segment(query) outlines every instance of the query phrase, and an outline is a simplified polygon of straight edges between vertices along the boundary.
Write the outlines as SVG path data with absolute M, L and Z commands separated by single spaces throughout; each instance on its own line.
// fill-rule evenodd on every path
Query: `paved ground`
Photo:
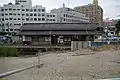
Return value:
M 41 57 L 41 62 L 44 63 L 44 67 L 39 69 L 35 68 L 28 71 L 23 72 L 13 75 L 9 77 L 7 77 L 7 80 L 90 80 L 102 78 L 115 77 L 119 77 L 120 73 L 120 53 L 119 51 L 110 51 L 98 52 L 94 52 L 86 50 L 80 50 L 82 51 L 69 52 L 57 54 L 50 54 L 42 56 Z M 0 65 L 0 68 L 5 66 L 6 67 L 2 70 L 0 70 L 0 72 L 2 72 L 19 68 L 33 64 L 36 64 L 37 62 L 37 58 L 33 57 L 35 58 L 26 58 L 20 59 L 16 58 L 8 59 L 3 60 L 3 59 L 0 60 L 0 64 L 1 62 L 5 65 Z

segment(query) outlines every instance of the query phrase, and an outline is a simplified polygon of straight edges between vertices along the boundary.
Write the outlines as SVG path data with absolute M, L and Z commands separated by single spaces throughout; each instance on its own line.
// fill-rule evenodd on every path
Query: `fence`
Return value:
M 4 78 L 13 74 L 15 74 L 23 71 L 37 67 L 39 68 L 45 64 L 42 63 L 41 65 L 40 60 L 41 51 L 39 51 L 38 54 L 38 64 L 27 67 L 19 69 L 18 69 L 11 71 L 0 74 L 0 78 Z
M 72 51 L 85 48 L 88 48 L 89 44 L 89 42 L 85 41 L 87 42 L 81 41 L 72 41 L 71 44 L 71 49 Z
M 81 49 L 85 49 L 89 47 L 98 47 L 103 46 L 109 44 L 113 45 L 120 44 L 120 42 L 114 41 L 101 41 L 97 42 L 91 41 L 72 41 L 71 44 L 71 49 L 72 51 Z
M 44 65 L 42 64 L 39 65 L 38 63 L 37 65 L 33 65 L 28 67 L 15 70 L 4 73 L 0 74 L 0 78 L 3 78 L 11 75 L 17 73 L 27 70 L 33 68 L 38 67 Z

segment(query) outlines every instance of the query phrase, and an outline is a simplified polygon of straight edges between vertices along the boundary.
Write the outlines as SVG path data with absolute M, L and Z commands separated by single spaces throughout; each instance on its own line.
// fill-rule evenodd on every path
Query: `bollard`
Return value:
M 38 51 L 38 68 L 40 68 L 40 55 L 41 51 Z

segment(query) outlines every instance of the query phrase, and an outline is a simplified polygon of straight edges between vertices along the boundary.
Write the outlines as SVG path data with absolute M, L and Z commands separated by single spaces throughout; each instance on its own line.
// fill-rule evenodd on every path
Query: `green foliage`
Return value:
M 0 78 L 0 80 L 7 80 L 5 79 L 4 79 Z
M 115 33 L 118 35 L 119 35 L 120 29 L 120 20 L 119 20 L 116 25 L 116 27 L 115 25 L 116 29 Z
M 8 46 L 4 44 L 0 44 L 0 57 L 17 57 L 18 56 L 17 51 L 17 49 L 15 48 L 6 47 Z

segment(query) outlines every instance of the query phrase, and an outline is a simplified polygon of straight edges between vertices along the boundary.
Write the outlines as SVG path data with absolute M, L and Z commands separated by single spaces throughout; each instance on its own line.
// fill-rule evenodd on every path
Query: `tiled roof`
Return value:
M 97 24 L 83 23 L 27 23 L 29 24 L 24 24 L 20 29 L 21 31 L 28 30 L 28 31 L 31 30 L 94 30 L 99 26 Z

